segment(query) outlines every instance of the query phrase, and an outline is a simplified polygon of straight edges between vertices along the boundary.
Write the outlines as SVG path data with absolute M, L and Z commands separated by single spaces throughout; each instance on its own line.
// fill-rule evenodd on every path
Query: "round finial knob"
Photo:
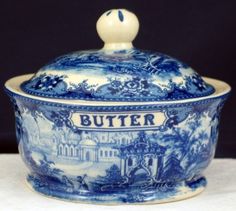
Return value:
M 133 47 L 132 42 L 136 36 L 138 32 L 139 27 L 139 23 L 138 19 L 135 14 L 125 9 L 113 9 L 104 13 L 98 20 L 96 25 L 97 29 L 97 31 L 100 37 L 104 42 L 104 49 L 107 50 L 116 50 L 129 49 Z

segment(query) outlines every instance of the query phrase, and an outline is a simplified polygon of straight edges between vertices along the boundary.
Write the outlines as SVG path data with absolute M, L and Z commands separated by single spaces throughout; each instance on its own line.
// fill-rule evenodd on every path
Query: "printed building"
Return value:
M 69 159 L 74 159 L 83 162 L 119 162 L 117 145 L 118 146 L 123 144 L 126 145 L 131 143 L 133 139 L 134 133 L 128 133 L 130 132 L 125 133 L 115 132 L 113 133 L 109 132 L 83 132 L 81 135 L 73 133 L 73 137 L 70 137 L 70 132 L 67 131 L 68 137 L 63 137 L 63 134 L 58 134 L 57 141 L 57 156 L 67 157 Z

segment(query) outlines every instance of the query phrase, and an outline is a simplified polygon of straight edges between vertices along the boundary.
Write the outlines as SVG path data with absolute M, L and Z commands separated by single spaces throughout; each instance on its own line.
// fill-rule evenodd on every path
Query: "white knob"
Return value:
M 139 27 L 139 23 L 138 19 L 135 14 L 125 9 L 113 9 L 104 13 L 98 20 L 96 25 L 97 29 L 97 31 L 100 37 L 104 42 L 104 49 L 107 50 L 116 50 L 129 49 L 133 47 L 132 42 L 135 38 L 138 32 Z

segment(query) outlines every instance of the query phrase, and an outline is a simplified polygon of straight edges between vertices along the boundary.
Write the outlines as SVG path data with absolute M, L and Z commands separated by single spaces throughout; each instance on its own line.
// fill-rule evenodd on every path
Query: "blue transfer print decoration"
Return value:
M 111 14 L 112 10 L 111 10 L 107 12 L 106 15 L 107 16 L 109 16 Z
M 122 12 L 123 11 L 118 10 L 118 16 L 120 21 L 123 22 L 124 18 L 124 16 Z
M 155 110 L 166 114 L 166 120 L 159 127 L 142 130 L 137 126 L 127 131 L 121 128 L 111 131 L 104 127 L 97 130 L 81 129 L 74 124 L 71 118 L 72 114 L 80 112 L 83 107 L 61 105 L 57 107 L 55 103 L 47 103 L 36 100 L 24 98 L 14 95 L 13 100 L 16 118 L 16 131 L 19 144 L 19 150 L 30 171 L 27 180 L 36 191 L 51 196 L 71 200 L 92 203 L 145 203 L 160 202 L 164 200 L 172 200 L 185 194 L 190 194 L 202 190 L 206 185 L 206 180 L 202 176 L 202 172 L 209 164 L 214 155 L 218 133 L 219 114 L 227 96 L 193 103 L 166 105 L 156 105 Z M 122 115 L 141 111 L 145 113 L 152 113 L 154 107 L 148 105 L 144 107 L 140 105 L 135 107 L 129 106 L 123 106 L 119 108 Z M 87 112 L 94 115 L 103 110 L 109 111 L 109 106 L 97 106 L 95 110 L 86 105 Z
M 206 180 L 202 174 L 214 157 L 218 136 L 220 115 L 222 107 L 230 92 L 230 87 L 224 82 L 212 79 L 207 79 L 211 84 L 206 83 L 200 75 L 187 65 L 167 55 L 133 48 L 132 41 L 135 37 L 139 26 L 137 17 L 122 9 L 106 11 L 97 22 L 98 33 L 105 44 L 103 49 L 74 52 L 57 58 L 43 67 L 33 76 L 26 75 L 13 78 L 6 82 L 5 88 L 14 106 L 17 142 L 20 154 L 28 169 L 27 182 L 34 190 L 45 195 L 65 200 L 95 204 L 160 203 L 180 200 L 194 196 L 203 191 L 206 185 Z M 110 27 L 110 21 L 114 21 L 114 27 L 122 26 L 125 21 L 131 26 L 115 30 Z
M 23 83 L 20 87 L 27 93 L 38 96 L 66 99 L 97 100 L 102 101 L 163 101 L 187 99 L 201 97 L 209 95 L 215 91 L 213 87 L 205 82 L 200 76 L 185 64 L 177 60 L 163 54 L 146 51 L 142 51 L 137 49 L 130 49 L 132 50 L 115 51 L 109 54 L 103 51 L 95 51 L 77 52 L 59 57 L 44 67 L 31 79 Z

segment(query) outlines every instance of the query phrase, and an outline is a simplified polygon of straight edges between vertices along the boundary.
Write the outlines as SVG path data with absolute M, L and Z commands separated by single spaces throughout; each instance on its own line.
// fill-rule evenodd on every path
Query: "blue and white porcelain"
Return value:
M 224 82 L 214 79 L 202 77 L 187 65 L 169 56 L 154 52 L 140 50 L 133 47 L 132 42 L 138 32 L 139 24 L 137 17 L 132 13 L 124 9 L 114 9 L 104 13 L 97 22 L 97 32 L 106 45 L 100 50 L 79 51 L 59 57 L 43 67 L 37 73 L 14 77 L 6 82 L 5 87 L 14 106 L 16 121 L 16 133 L 20 153 L 29 170 L 27 181 L 31 188 L 48 196 L 72 201 L 101 204 L 148 203 L 159 203 L 179 200 L 191 197 L 201 192 L 206 187 L 206 180 L 202 173 L 207 167 L 214 156 L 218 136 L 220 112 L 230 92 L 230 86 Z

